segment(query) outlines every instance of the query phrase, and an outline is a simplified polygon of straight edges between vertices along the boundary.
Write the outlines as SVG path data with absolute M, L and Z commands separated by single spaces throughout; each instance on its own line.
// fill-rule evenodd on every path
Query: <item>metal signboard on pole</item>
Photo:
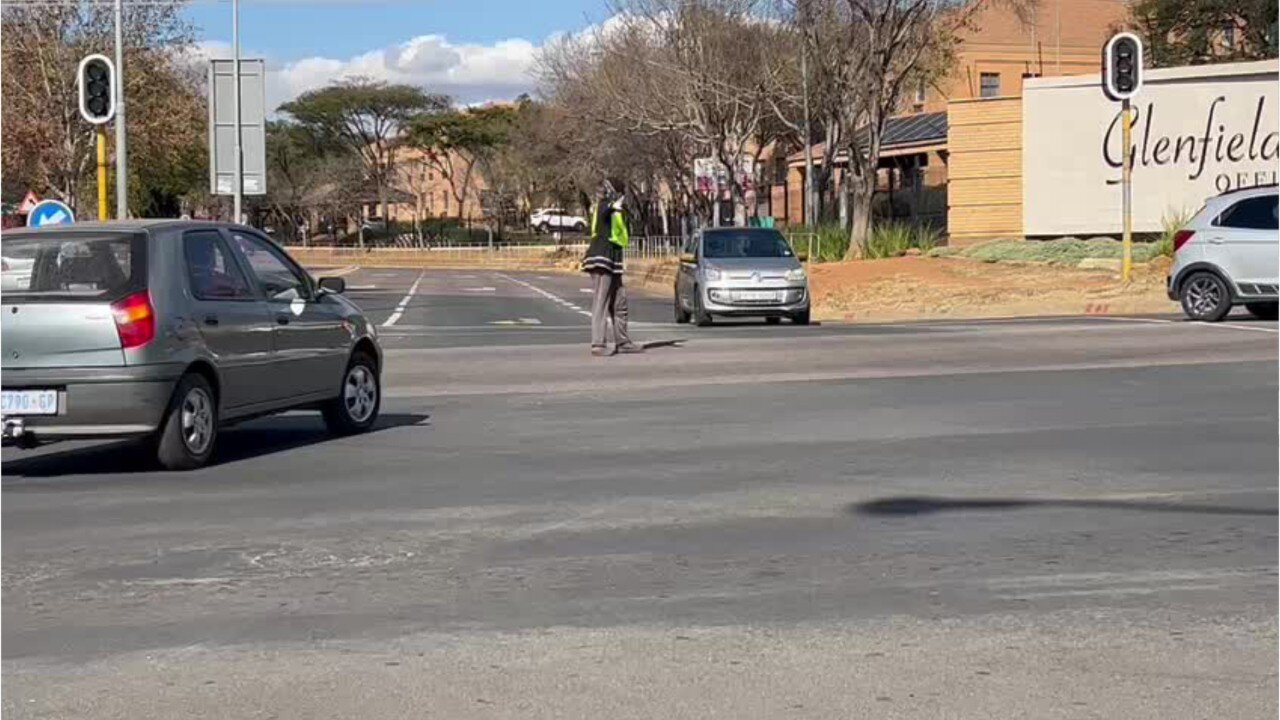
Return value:
M 235 195 L 237 158 L 234 61 L 217 59 L 210 62 L 208 80 L 209 84 L 210 170 L 211 193 L 217 195 Z M 240 142 L 243 158 L 243 195 L 263 195 L 267 192 L 265 152 L 265 62 L 260 59 L 241 59 L 240 64 Z

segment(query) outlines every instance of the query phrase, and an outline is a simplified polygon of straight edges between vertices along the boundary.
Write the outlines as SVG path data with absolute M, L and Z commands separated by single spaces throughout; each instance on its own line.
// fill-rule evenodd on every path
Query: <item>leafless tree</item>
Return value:
M 765 0 L 617 0 L 611 20 L 595 32 L 561 42 L 544 52 L 541 65 L 545 94 L 552 103 L 572 107 L 597 140 L 596 149 L 607 153 L 610 145 L 619 146 L 636 164 L 665 177 L 653 178 L 668 191 L 682 195 L 682 203 L 699 210 L 711 207 L 707 199 L 696 200 L 691 177 L 694 158 L 710 157 L 726 169 L 740 169 L 745 159 L 753 161 L 780 130 L 767 95 L 779 65 L 793 61 L 777 48 L 791 33 L 771 16 Z M 745 202 L 749 179 L 738 172 L 728 172 L 730 196 L 740 208 Z M 642 162 L 639 149 L 658 154 Z

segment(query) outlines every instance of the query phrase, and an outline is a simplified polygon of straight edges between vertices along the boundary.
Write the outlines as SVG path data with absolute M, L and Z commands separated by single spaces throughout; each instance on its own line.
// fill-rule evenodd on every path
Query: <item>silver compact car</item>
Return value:
M 340 278 L 313 279 L 276 244 L 250 227 L 202 221 L 149 220 L 82 224 L 4 232 L 3 249 L 8 266 L 23 268 L 3 274 L 1 324 L 3 353 L 0 404 L 5 442 L 29 445 L 44 441 L 78 438 L 142 437 L 150 440 L 160 464 L 169 469 L 195 468 L 209 461 L 221 426 L 295 408 L 318 408 L 331 431 L 345 435 L 370 429 L 380 410 L 382 354 L 373 327 L 355 304 L 342 296 L 346 283 Z
M 1207 200 L 1205 206 L 1172 238 L 1176 256 L 1167 279 L 1168 296 L 1181 304 L 1186 315 L 1193 320 L 1213 322 L 1221 320 L 1237 305 L 1244 305 L 1249 312 L 1260 319 L 1276 320 L 1280 306 L 1280 236 L 1280 196 L 1275 185 L 1232 191 Z
M 699 326 L 711 325 L 714 317 L 764 317 L 768 323 L 778 323 L 783 317 L 802 325 L 810 323 L 810 295 L 806 273 L 785 238 L 777 230 L 760 228 L 717 228 L 703 230 L 693 235 L 682 252 L 676 280 L 674 308 L 676 323 L 696 322 Z

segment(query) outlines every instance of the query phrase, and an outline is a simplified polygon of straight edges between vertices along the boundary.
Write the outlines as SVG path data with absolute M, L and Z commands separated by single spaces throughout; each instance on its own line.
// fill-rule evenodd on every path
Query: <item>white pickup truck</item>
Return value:
M 544 233 L 560 231 L 586 232 L 588 227 L 587 220 L 580 216 L 570 214 L 559 208 L 546 208 L 535 210 L 530 216 L 530 224 L 536 231 Z

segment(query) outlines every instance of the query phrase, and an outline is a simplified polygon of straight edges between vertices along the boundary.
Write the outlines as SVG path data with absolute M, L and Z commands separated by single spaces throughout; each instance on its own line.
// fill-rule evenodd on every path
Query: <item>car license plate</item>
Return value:
M 58 411 L 58 392 L 54 390 L 29 390 L 13 391 L 5 390 L 0 393 L 0 414 L 7 415 L 55 415 Z
M 745 301 L 776 301 L 778 297 L 777 291 L 739 291 L 738 295 L 738 299 Z

